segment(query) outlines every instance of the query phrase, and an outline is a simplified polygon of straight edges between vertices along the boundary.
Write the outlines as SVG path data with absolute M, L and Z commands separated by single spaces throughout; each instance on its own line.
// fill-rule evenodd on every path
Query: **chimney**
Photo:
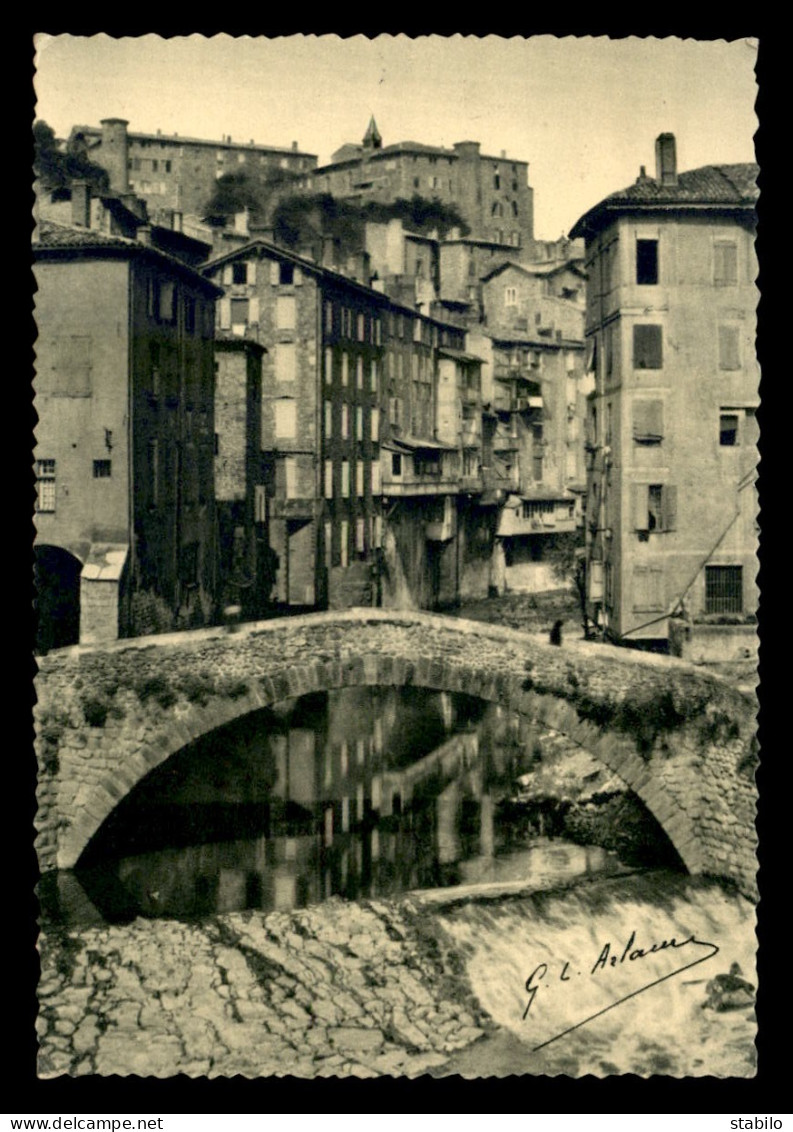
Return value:
M 298 143 L 295 139 L 291 144 L 292 151 L 297 152 L 298 150 Z
M 74 180 L 71 184 L 71 215 L 72 225 L 90 228 L 91 198 L 90 186 L 88 180 Z
M 100 162 L 109 174 L 111 192 L 122 194 L 129 192 L 128 169 L 128 138 L 127 131 L 128 121 L 120 118 L 109 118 L 101 121 L 102 133 Z
M 655 146 L 656 160 L 656 180 L 662 185 L 677 185 L 676 147 L 675 138 L 672 133 L 662 133 L 656 140 Z
M 145 224 L 138 227 L 136 235 L 137 242 L 148 247 L 152 245 L 152 236 L 151 225 Z
M 249 213 L 247 207 L 241 211 L 234 214 L 234 232 L 238 234 L 247 235 L 249 234 L 249 226 L 248 222 L 249 218 Z

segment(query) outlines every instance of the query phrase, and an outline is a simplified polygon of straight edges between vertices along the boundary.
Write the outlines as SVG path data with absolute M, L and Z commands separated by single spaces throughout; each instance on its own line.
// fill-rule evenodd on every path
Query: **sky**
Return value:
M 360 142 L 373 113 L 385 145 L 406 140 L 449 147 L 458 140 L 479 140 L 483 152 L 528 161 L 535 202 L 535 236 L 554 240 L 604 196 L 635 181 L 642 164 L 654 171 L 654 141 L 660 132 L 672 132 L 677 138 L 678 169 L 754 160 L 757 40 L 719 40 L 564 37 L 442 37 L 299 35 L 276 37 L 189 36 L 166 39 L 153 35 L 123 38 L 41 34 L 36 36 L 36 114 L 64 138 L 75 124 L 97 126 L 104 117 L 126 117 L 131 131 L 171 134 L 282 146 L 295 142 L 323 165 L 344 142 Z

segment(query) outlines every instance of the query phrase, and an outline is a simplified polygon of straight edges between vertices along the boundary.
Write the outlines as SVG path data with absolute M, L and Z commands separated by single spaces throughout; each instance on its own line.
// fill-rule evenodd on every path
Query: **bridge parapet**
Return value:
M 233 632 L 216 629 L 121 641 L 104 648 L 75 647 L 52 653 L 40 661 L 36 715 L 40 774 L 37 848 L 42 869 L 73 866 L 96 831 L 122 798 L 147 774 L 188 743 L 241 715 L 305 693 L 359 685 L 416 686 L 468 694 L 512 709 L 565 733 L 612 769 L 643 800 L 669 836 L 690 871 L 731 877 L 745 893 L 755 894 L 755 703 L 727 683 L 679 661 L 580 641 L 557 648 L 536 637 L 498 626 L 422 613 L 399 614 L 369 609 L 302 616 L 241 626 Z

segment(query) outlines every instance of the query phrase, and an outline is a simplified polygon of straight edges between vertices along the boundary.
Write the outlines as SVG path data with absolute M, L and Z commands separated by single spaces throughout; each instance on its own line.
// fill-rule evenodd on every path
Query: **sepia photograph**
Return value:
M 758 462 L 757 39 L 459 35 L 114 36 L 40 33 L 35 36 L 33 262 L 35 335 L 35 851 L 39 866 L 37 1078 L 378 1078 L 623 1077 L 750 1079 L 757 1074 Z

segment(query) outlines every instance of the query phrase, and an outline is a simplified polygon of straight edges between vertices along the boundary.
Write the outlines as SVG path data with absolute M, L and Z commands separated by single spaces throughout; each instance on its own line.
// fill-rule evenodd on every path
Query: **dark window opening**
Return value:
M 402 458 L 401 454 L 394 453 L 392 456 L 392 475 L 397 476 L 401 476 L 402 472 Z
M 719 438 L 720 446 L 737 446 L 738 442 L 738 437 L 739 419 L 737 414 L 727 413 L 721 413 L 719 420 Z
M 233 284 L 247 284 L 248 280 L 248 265 L 244 262 L 235 262 L 232 266 L 232 280 Z
M 93 478 L 111 478 L 111 460 L 100 459 L 102 460 L 93 460 Z
M 640 324 L 633 327 L 633 360 L 635 369 L 661 369 L 663 360 L 662 341 L 662 326 L 655 324 Z
M 291 285 L 294 281 L 294 265 L 290 263 L 285 263 L 281 262 L 279 265 L 279 284 L 284 285 Z
M 710 614 L 731 613 L 741 613 L 743 609 L 743 593 L 742 566 L 707 566 L 706 574 L 705 612 Z
M 658 281 L 658 241 L 654 239 L 638 239 L 636 251 L 636 282 L 640 285 L 656 285 Z

